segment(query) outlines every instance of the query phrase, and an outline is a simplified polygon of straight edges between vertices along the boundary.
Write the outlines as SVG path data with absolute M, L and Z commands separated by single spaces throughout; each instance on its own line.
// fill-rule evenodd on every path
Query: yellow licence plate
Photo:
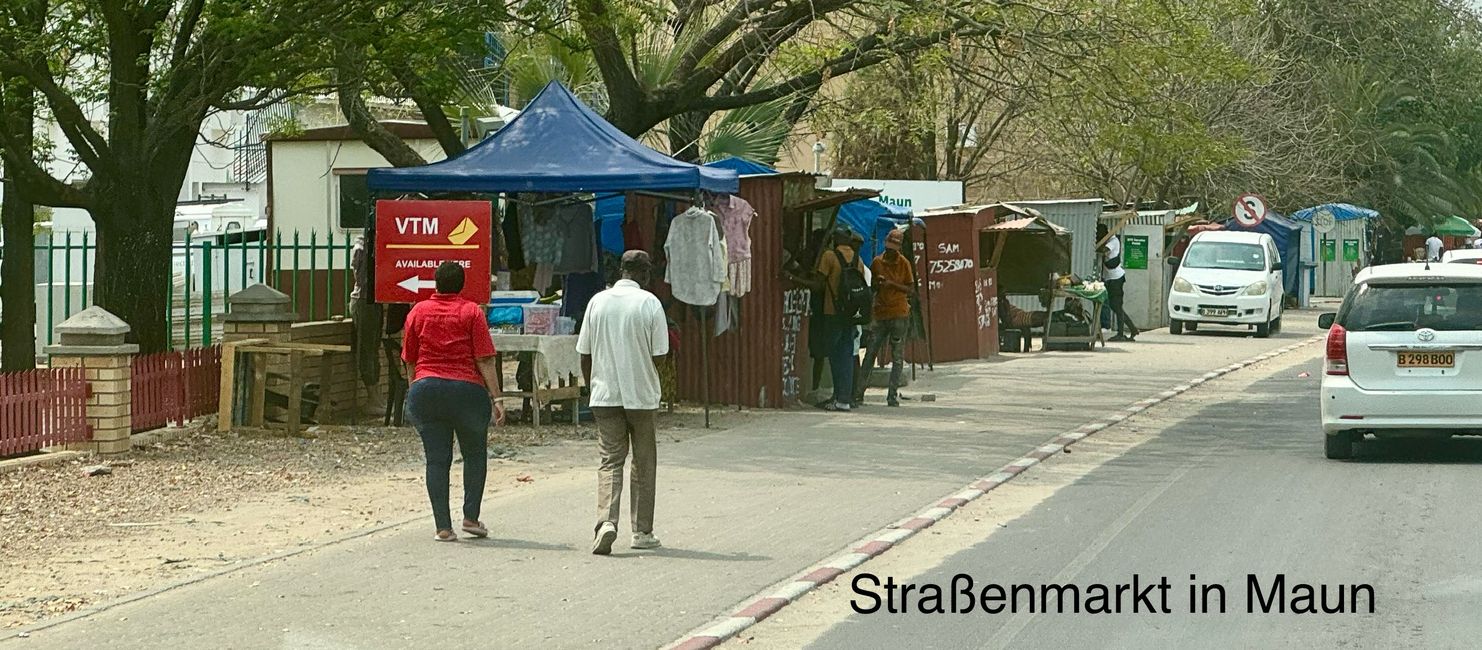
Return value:
M 1455 364 L 1455 352 L 1399 352 L 1397 358 L 1397 367 L 1404 368 L 1453 368 Z

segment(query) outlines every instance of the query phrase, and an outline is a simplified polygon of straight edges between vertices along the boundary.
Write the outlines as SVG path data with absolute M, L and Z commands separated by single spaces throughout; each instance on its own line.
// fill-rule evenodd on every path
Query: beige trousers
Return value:
M 619 523 L 624 467 L 630 448 L 632 455 L 630 510 L 632 515 L 632 529 L 634 533 L 652 533 L 656 480 L 656 455 L 655 410 L 630 410 L 619 407 L 592 407 L 599 433 L 600 465 L 598 475 L 598 526 L 604 522 Z

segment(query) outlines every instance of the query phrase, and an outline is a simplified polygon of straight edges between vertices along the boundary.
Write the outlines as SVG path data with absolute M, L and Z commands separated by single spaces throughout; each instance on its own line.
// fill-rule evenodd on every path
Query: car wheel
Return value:
M 1283 325 L 1283 320 L 1282 316 L 1278 316 L 1272 323 L 1272 327 L 1271 325 L 1272 332 L 1281 332 Z
M 1175 335 L 1179 335 L 1183 333 L 1184 325 L 1183 321 L 1176 319 L 1171 319 L 1169 327 L 1170 334 Z
M 1325 435 L 1325 455 L 1327 459 L 1341 460 L 1350 459 L 1353 455 L 1355 436 L 1352 431 L 1343 431 L 1330 435 Z
M 1263 323 L 1256 325 L 1255 334 L 1255 338 L 1269 338 L 1271 331 L 1271 323 Z

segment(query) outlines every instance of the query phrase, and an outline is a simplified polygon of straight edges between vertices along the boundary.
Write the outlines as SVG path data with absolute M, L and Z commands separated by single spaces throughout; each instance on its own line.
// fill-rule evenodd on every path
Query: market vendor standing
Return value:
M 900 406 L 897 392 L 901 377 L 904 351 L 903 342 L 909 327 L 910 306 L 909 299 L 915 291 L 915 279 L 910 260 L 901 253 L 903 234 L 901 230 L 893 230 L 887 235 L 884 252 L 873 261 L 874 306 L 872 311 L 873 323 L 868 339 L 867 351 L 855 389 L 855 404 L 862 403 L 879 352 L 887 340 L 891 346 L 892 366 L 886 404 L 893 408 Z
M 487 438 L 491 415 L 501 424 L 503 417 L 494 348 L 483 308 L 460 296 L 465 282 L 464 268 L 454 261 L 443 262 L 435 271 L 436 294 L 411 308 L 405 323 L 402 357 L 412 380 L 407 397 L 407 414 L 422 439 L 426 460 L 427 489 L 434 515 L 437 541 L 456 541 L 449 510 L 449 478 L 455 437 L 464 462 L 463 478 L 464 494 L 462 530 L 476 537 L 488 537 L 489 531 L 479 519 L 487 471 Z
M 1109 340 L 1114 342 L 1133 341 L 1140 332 L 1123 308 L 1125 280 L 1125 270 L 1122 263 L 1122 246 L 1118 237 L 1108 237 L 1109 231 L 1105 224 L 1098 224 L 1096 237 L 1098 242 L 1105 240 L 1100 249 L 1101 257 L 1101 271 L 1108 295 L 1108 306 L 1115 318 L 1116 335 Z M 1122 333 L 1125 327 L 1127 334 Z

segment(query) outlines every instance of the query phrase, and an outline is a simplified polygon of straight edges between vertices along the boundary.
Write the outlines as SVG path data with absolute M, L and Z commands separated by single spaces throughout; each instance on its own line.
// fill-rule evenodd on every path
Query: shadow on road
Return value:
M 490 537 L 492 538 L 466 538 L 460 539 L 460 546 L 467 548 L 496 549 L 515 549 L 553 551 L 569 551 L 578 550 L 575 546 L 568 544 L 554 544 L 525 540 Z
M 621 553 L 614 552 L 613 557 L 639 557 L 643 555 L 651 555 L 659 557 L 678 559 L 738 562 L 750 562 L 769 561 L 774 558 L 744 553 L 720 553 L 664 547 L 652 551 Z
M 1380 440 L 1368 438 L 1355 447 L 1355 462 L 1366 464 L 1397 463 L 1420 464 L 1465 464 L 1482 463 L 1482 438 L 1470 437 L 1457 437 L 1446 439 L 1394 439 Z

